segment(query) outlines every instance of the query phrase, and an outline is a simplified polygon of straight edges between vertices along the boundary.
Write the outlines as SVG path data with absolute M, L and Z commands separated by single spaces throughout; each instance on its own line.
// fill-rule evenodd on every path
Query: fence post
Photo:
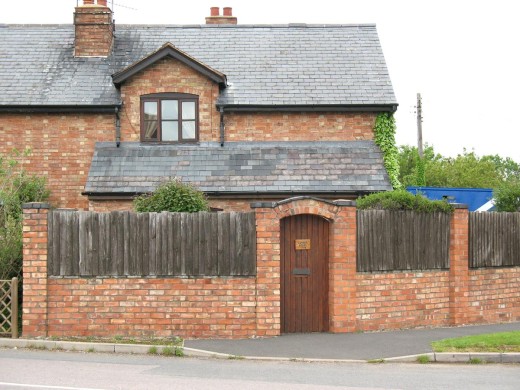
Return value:
M 466 205 L 455 205 L 455 210 L 451 219 L 450 234 L 450 248 L 449 252 L 450 264 L 449 279 L 450 277 L 449 288 L 449 313 L 450 317 L 449 320 L 451 325 L 459 325 L 467 323 L 469 312 L 469 253 L 469 213 Z
M 48 307 L 47 302 L 48 298 L 47 281 L 48 271 L 47 273 L 48 220 L 48 216 L 50 205 L 45 203 L 27 203 L 23 205 L 23 312 L 22 331 L 24 336 L 34 337 L 37 336 L 47 336 L 47 316 Z
M 12 277 L 11 288 L 11 337 L 14 339 L 18 338 L 18 280 L 15 276 L 13 279 Z

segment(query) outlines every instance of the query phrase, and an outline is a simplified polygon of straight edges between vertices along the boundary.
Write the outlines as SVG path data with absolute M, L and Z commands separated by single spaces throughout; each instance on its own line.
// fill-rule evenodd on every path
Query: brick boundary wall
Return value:
M 47 248 L 48 226 L 48 214 L 50 205 L 42 203 L 29 203 L 23 205 L 23 300 L 22 323 L 23 329 L 22 333 L 24 337 L 43 336 L 48 336 L 47 318 L 48 308 Z
M 24 337 L 47 336 L 178 336 L 190 338 L 239 338 L 280 335 L 280 220 L 288 216 L 302 214 L 318 215 L 330 220 L 329 295 L 330 331 L 334 333 L 452 325 L 520 321 L 520 267 L 476 269 L 468 269 L 468 209 L 457 208 L 451 220 L 450 270 L 373 273 L 356 272 L 356 207 L 352 201 L 329 202 L 307 197 L 302 197 L 280 202 L 266 202 L 251 204 L 256 214 L 257 238 L 257 278 L 47 278 L 47 218 L 49 206 L 45 204 L 24 204 L 24 287 L 23 332 Z

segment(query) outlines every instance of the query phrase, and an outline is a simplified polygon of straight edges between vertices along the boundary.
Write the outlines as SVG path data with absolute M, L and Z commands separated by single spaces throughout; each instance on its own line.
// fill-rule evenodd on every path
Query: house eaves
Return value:
M 121 104 L 116 104 L 112 105 L 0 105 L 0 112 L 13 113 L 57 113 L 61 114 L 70 113 L 101 113 L 99 114 L 115 113 L 121 106 Z
M 369 104 L 365 105 L 355 104 L 337 104 L 293 105 L 288 104 L 284 105 L 247 105 L 225 104 L 217 104 L 217 108 L 221 108 L 226 112 L 388 112 L 392 113 L 396 112 L 398 105 L 397 103 L 393 104 Z

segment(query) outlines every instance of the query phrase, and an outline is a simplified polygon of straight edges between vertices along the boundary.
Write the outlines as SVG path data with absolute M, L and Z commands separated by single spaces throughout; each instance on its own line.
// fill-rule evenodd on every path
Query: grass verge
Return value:
M 520 331 L 513 331 L 509 332 L 505 332 L 468 336 L 440 340 L 438 341 L 432 342 L 432 347 L 435 352 L 520 352 Z

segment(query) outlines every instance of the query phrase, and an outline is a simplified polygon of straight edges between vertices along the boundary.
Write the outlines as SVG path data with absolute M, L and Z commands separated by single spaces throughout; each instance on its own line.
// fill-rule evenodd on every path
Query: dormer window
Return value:
M 194 142 L 198 140 L 198 96 L 189 94 L 180 94 L 168 93 L 166 94 L 160 94 L 146 95 L 141 97 L 141 142 L 148 142 L 177 143 L 180 142 Z

